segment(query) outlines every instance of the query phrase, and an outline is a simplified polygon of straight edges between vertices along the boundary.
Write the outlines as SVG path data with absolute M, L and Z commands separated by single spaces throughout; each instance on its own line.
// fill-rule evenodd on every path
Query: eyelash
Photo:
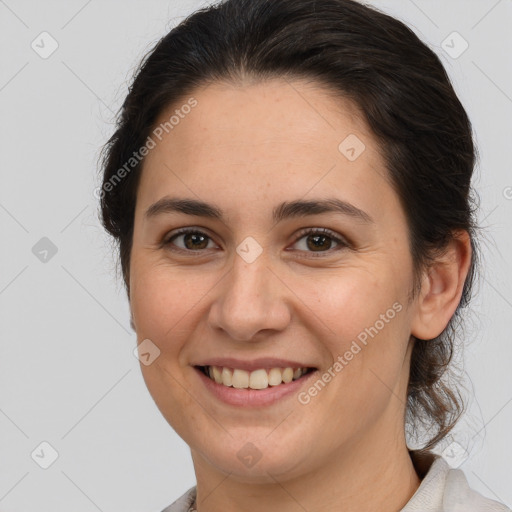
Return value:
M 351 248 L 351 244 L 346 240 L 336 235 L 336 233 L 326 228 L 306 228 L 298 234 L 293 243 L 294 244 L 308 235 L 314 234 L 327 236 L 339 245 L 338 246 L 329 250 L 316 252 L 312 251 L 305 251 L 312 255 L 308 257 L 322 257 L 327 254 L 346 248 Z M 202 235 L 211 240 L 213 239 L 202 231 L 192 228 L 180 228 L 170 236 L 163 240 L 162 246 L 168 247 L 172 246 L 172 241 L 182 234 L 197 234 Z M 170 250 L 177 252 L 197 254 L 198 253 L 206 251 L 206 249 L 196 250 L 183 249 L 179 247 L 175 247 Z

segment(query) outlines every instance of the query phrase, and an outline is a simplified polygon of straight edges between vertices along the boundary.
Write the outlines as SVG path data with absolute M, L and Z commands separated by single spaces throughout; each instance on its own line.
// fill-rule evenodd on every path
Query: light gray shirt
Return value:
M 400 512 L 512 512 L 510 508 L 498 502 L 485 497 L 470 488 L 467 480 L 462 470 L 451 468 L 447 462 L 439 455 L 431 454 L 431 462 L 427 472 L 423 477 L 420 486 L 406 505 Z M 195 485 L 172 504 L 161 512 L 188 512 L 194 503 L 196 496 L 196 487 Z M 419 472 L 420 476 L 422 472 L 420 468 Z

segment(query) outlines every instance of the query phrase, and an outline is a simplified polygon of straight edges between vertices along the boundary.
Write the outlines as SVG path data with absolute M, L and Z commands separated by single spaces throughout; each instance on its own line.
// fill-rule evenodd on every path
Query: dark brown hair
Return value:
M 141 62 L 117 120 L 116 130 L 104 148 L 102 164 L 101 214 L 104 227 L 119 244 L 119 256 L 125 285 L 129 296 L 129 268 L 137 188 L 143 162 L 132 162 L 132 169 L 125 166 L 135 152 L 144 145 L 162 111 L 186 97 L 196 88 L 217 81 L 243 83 L 246 78 L 257 81 L 273 78 L 304 79 L 327 86 L 331 91 L 354 102 L 374 134 L 389 172 L 389 179 L 399 197 L 408 221 L 410 244 L 415 274 L 412 297 L 418 292 L 421 274 L 454 237 L 457 230 L 466 230 L 471 236 L 472 260 L 460 304 L 446 329 L 434 340 L 414 340 L 408 389 L 407 420 L 415 429 L 423 426 L 430 437 L 422 447 L 428 449 L 446 436 L 464 411 L 464 403 L 457 388 L 453 389 L 442 379 L 452 358 L 461 309 L 469 302 L 477 261 L 474 218 L 476 198 L 470 184 L 476 156 L 470 121 L 453 88 L 440 59 L 403 22 L 353 0 L 227 0 L 216 5 L 196 11 L 163 37 Z

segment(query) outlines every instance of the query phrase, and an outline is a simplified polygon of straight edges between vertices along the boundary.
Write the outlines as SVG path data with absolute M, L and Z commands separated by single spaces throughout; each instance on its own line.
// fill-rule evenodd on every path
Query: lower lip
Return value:
M 228 404 L 243 407 L 267 406 L 295 393 L 313 377 L 317 372 L 316 370 L 288 383 L 283 383 L 277 386 L 269 386 L 268 388 L 259 390 L 234 388 L 219 384 L 205 375 L 201 369 L 194 368 L 207 389 L 218 399 Z

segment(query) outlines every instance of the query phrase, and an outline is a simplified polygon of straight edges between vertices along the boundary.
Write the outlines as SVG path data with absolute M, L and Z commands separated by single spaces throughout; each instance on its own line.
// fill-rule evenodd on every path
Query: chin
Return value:
M 268 434 L 251 436 L 247 429 L 244 434 L 232 437 L 226 434 L 226 443 L 212 443 L 204 444 L 201 439 L 194 449 L 190 443 L 195 466 L 206 464 L 210 465 L 238 482 L 263 484 L 268 483 L 275 484 L 276 480 L 285 481 L 298 476 L 311 469 L 311 461 L 308 462 L 302 443 L 294 442 L 285 444 L 278 434 L 275 439 L 265 438 Z

